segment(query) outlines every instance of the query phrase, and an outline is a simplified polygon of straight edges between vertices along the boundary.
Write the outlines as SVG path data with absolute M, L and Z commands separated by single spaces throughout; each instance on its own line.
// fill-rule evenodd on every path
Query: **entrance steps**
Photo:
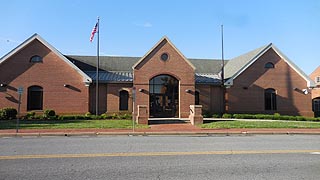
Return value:
M 157 124 L 190 124 L 190 120 L 187 118 L 149 118 L 148 120 L 148 124 L 150 125 Z

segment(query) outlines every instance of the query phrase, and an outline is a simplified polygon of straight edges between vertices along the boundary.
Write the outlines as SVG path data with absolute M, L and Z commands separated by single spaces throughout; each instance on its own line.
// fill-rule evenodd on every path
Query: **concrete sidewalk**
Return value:
M 228 135 L 245 135 L 268 134 L 289 134 L 287 135 L 299 134 L 320 135 L 320 129 L 283 129 L 279 128 L 265 129 L 261 128 L 253 129 L 249 128 L 243 129 L 206 129 L 197 127 L 192 125 L 188 123 L 180 123 L 178 124 L 156 124 L 150 125 L 150 128 L 146 129 L 88 129 L 21 129 L 17 134 L 15 129 L 5 130 L 0 130 L 0 137 L 31 136 L 86 136 L 109 135 L 124 135 L 129 136 L 136 135 L 134 136 L 142 135 L 140 136 L 157 135 L 177 135 L 200 136 Z

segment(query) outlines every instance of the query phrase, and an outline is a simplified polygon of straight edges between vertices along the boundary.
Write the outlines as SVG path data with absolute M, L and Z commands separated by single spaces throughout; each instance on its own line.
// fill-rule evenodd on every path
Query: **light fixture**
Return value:
M 85 82 L 85 86 L 88 87 L 90 86 L 90 82 Z
M 185 92 L 187 93 L 191 93 L 193 91 L 189 89 L 186 89 Z
M 64 84 L 64 87 L 70 87 L 70 85 L 68 84 Z
M 139 92 L 144 92 L 144 89 L 139 89 Z
M 3 83 L 2 83 L 1 82 L 0 87 L 6 87 L 8 85 Z

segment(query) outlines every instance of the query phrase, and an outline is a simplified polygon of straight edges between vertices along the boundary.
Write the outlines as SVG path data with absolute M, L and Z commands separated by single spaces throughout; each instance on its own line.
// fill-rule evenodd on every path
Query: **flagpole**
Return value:
M 226 102 L 225 98 L 226 98 L 225 96 L 226 92 L 224 84 L 225 82 L 224 77 L 225 79 L 224 74 L 224 63 L 225 65 L 224 60 L 224 38 L 223 29 L 223 25 L 221 25 L 221 50 L 222 62 L 221 77 L 221 85 L 223 93 L 222 106 L 223 106 L 222 109 L 222 113 L 225 113 L 226 107 L 225 108 L 226 103 L 224 102 Z
M 96 74 L 96 115 L 99 115 L 98 109 L 99 111 L 99 63 L 100 59 L 99 54 L 99 42 L 100 26 L 100 19 L 98 16 L 97 27 L 97 59 Z

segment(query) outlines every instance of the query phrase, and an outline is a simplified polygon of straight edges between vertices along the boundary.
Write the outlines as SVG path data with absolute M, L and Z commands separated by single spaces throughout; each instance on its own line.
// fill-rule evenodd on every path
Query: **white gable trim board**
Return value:
M 5 55 L 0 59 L 0 64 L 4 62 L 12 56 L 27 46 L 28 44 L 37 39 L 39 41 L 53 52 L 60 58 L 75 70 L 83 77 L 83 81 L 85 84 L 86 85 L 90 85 L 88 84 L 92 83 L 92 79 L 71 62 L 64 56 L 55 48 L 46 41 L 39 35 L 37 34 L 35 34 L 33 35 L 25 41 L 19 45 L 14 49 Z
M 315 87 L 315 85 L 313 81 L 301 70 L 286 56 L 277 48 L 271 43 L 266 48 L 261 51 L 244 66 L 229 79 L 226 81 L 224 85 L 228 87 L 233 86 L 233 81 L 248 68 L 255 62 L 264 54 L 270 49 L 272 48 L 287 64 L 305 80 L 307 84 L 305 85 L 309 88 L 311 88 Z

